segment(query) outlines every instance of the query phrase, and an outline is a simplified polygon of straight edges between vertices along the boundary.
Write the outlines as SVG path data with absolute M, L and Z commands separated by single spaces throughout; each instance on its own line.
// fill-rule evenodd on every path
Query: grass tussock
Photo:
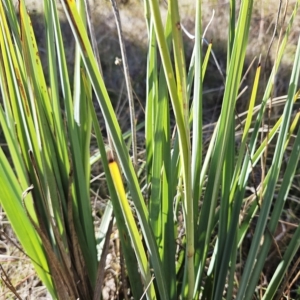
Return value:
M 92 3 L 89 9 L 94 31 L 86 24 L 85 3 L 78 0 L 79 10 L 66 0 L 56 6 L 56 1 L 45 1 L 44 9 L 33 10 L 23 2 L 17 7 L 10 1 L 1 4 L 1 17 L 5 25 L 1 26 L 0 45 L 3 55 L 0 61 L 1 98 L 0 132 L 1 136 L 0 201 L 4 210 L 1 215 L 1 271 L 0 298 L 117 299 L 179 299 L 272 299 L 286 297 L 298 299 L 299 268 L 299 153 L 300 135 L 298 131 L 299 105 L 299 32 L 300 20 L 296 1 L 285 4 L 274 1 L 235 2 L 202 1 L 200 7 L 193 1 L 176 1 L 168 6 L 164 1 L 125 1 L 118 2 L 129 69 L 128 75 L 123 68 L 126 60 L 122 55 L 114 14 L 109 3 Z M 132 95 L 134 102 L 130 106 L 127 101 Z

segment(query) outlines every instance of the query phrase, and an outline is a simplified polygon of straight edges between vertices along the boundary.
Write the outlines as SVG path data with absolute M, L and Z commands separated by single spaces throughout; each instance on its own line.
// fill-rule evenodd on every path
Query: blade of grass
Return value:
M 201 280 L 206 258 L 209 243 L 211 237 L 212 223 L 215 213 L 215 209 L 218 197 L 220 181 L 225 154 L 227 150 L 231 127 L 234 119 L 234 114 L 235 100 L 237 96 L 245 54 L 250 24 L 250 17 L 253 4 L 253 1 L 242 2 L 237 28 L 235 40 L 231 59 L 226 81 L 222 109 L 220 119 L 220 124 L 215 147 L 211 162 L 211 166 L 208 177 L 208 182 L 201 211 L 200 222 L 197 231 L 198 240 L 196 250 L 196 266 L 198 266 L 198 274 L 197 278 L 199 282 L 197 282 L 196 288 Z M 227 182 L 223 182 L 223 184 L 230 185 L 231 178 L 228 178 Z M 222 253 L 223 249 L 219 249 L 220 253 Z M 227 199 L 222 200 L 227 202 Z
M 90 202 L 85 200 L 89 198 L 89 191 L 85 174 L 86 167 L 84 167 L 82 149 L 79 136 L 78 129 L 76 126 L 73 111 L 73 106 L 72 95 L 71 93 L 64 48 L 55 1 L 51 0 L 51 11 L 54 23 L 54 27 L 56 47 L 58 63 L 58 68 L 61 80 L 63 95 L 63 101 L 66 112 L 68 130 L 71 147 L 71 154 L 74 171 L 74 184 L 75 182 L 73 193 L 73 207 L 75 226 L 87 267 L 92 285 L 96 282 L 97 262 L 96 245 L 91 211 Z M 81 23 L 82 19 L 78 16 Z
M 126 223 L 128 227 L 129 234 L 134 247 L 138 262 L 139 262 L 140 270 L 144 285 L 147 289 L 146 293 L 149 299 L 157 299 L 155 293 L 153 282 L 148 261 L 142 242 L 140 238 L 138 229 L 137 227 L 126 196 L 120 172 L 117 163 L 113 160 L 109 159 L 109 167 L 111 174 L 115 187 L 122 209 Z
M 156 35 L 166 79 L 170 95 L 174 113 L 179 135 L 179 146 L 183 172 L 183 183 L 185 188 L 184 199 L 184 209 L 186 214 L 192 219 L 187 223 L 188 227 L 186 228 L 187 234 L 187 249 L 186 253 L 188 273 L 189 274 L 188 279 L 188 299 L 192 298 L 194 282 L 194 253 L 193 212 L 193 206 L 191 190 L 190 157 L 189 141 L 187 121 L 188 114 L 185 116 L 187 108 L 182 106 L 186 100 L 182 100 L 178 97 L 174 74 L 168 49 L 165 37 L 157 0 L 154 1 L 150 1 L 150 6 L 154 24 Z M 175 13 L 171 13 L 172 21 L 174 28 L 173 34 L 175 34 L 178 29 L 175 25 L 180 26 L 180 21 L 178 18 L 178 8 L 175 7 L 176 3 L 170 3 L 171 9 Z M 182 57 L 177 57 L 178 72 L 184 72 L 180 63 Z M 183 73 L 179 73 L 182 81 L 182 86 L 185 81 L 183 78 Z M 182 99 L 186 97 L 186 91 L 181 91 L 184 95 Z
M 83 60 L 94 90 L 110 134 L 126 179 L 133 200 L 136 207 L 138 216 L 148 250 L 150 254 L 153 267 L 155 271 L 155 276 L 160 293 L 164 299 L 168 299 L 167 292 L 164 280 L 164 276 L 159 256 L 153 234 L 148 222 L 148 214 L 131 161 L 122 137 L 120 129 L 103 81 L 96 62 L 86 33 L 82 25 L 76 9 L 73 2 L 65 0 L 62 3 L 76 40 L 79 43 Z
M 136 271 L 138 267 L 135 255 L 129 237 L 128 228 L 123 224 L 126 224 L 118 198 L 110 172 L 106 155 L 107 155 L 107 151 L 111 151 L 105 147 L 97 117 L 94 109 L 92 109 L 93 105 L 92 98 L 88 98 L 92 119 L 94 129 L 97 140 L 97 142 L 101 156 L 102 163 L 106 176 L 107 185 L 109 190 L 113 207 L 114 214 L 116 219 L 117 226 L 119 231 L 119 235 L 126 263 L 126 266 L 134 298 L 141 299 L 143 292 L 142 286 L 143 287 L 140 275 Z
M 221 214 L 225 220 L 223 222 L 220 217 L 220 223 L 228 225 L 220 228 L 219 239 L 220 237 L 220 248 L 223 249 L 222 255 L 218 256 L 216 268 L 220 271 L 215 278 L 214 290 L 214 294 L 217 299 L 221 294 L 222 296 L 227 275 L 227 267 L 230 265 L 230 260 L 236 251 L 235 244 L 237 247 L 237 231 L 240 214 L 232 213 L 233 206 L 237 202 L 233 202 L 234 193 L 236 190 L 236 186 L 240 177 L 239 175 L 241 166 L 245 153 L 247 150 L 247 144 L 246 144 L 252 118 L 252 113 L 256 97 L 259 80 L 260 70 L 260 65 L 259 63 L 257 70 L 251 96 L 246 123 L 244 130 L 237 160 L 235 166 L 234 174 L 232 176 L 233 180 L 230 189 L 230 196 L 228 196 L 230 208 L 221 206 Z M 232 291 L 234 281 L 229 281 L 228 285 Z M 232 273 L 236 271 L 232 268 L 231 277 L 232 279 L 234 275 Z M 234 148 L 228 152 L 235 153 Z M 236 212 L 240 210 L 239 206 L 236 207 L 239 208 L 233 211 Z M 234 140 L 232 144 L 236 144 Z M 228 219 L 226 219 L 227 215 L 228 211 Z M 234 260 L 231 264 L 235 264 Z
M 264 196 L 264 200 L 261 206 L 260 214 L 252 242 L 245 268 L 245 275 L 242 276 L 240 288 L 238 295 L 246 295 L 245 299 L 250 299 L 249 292 L 251 293 L 254 289 L 251 283 L 259 278 L 253 276 L 249 270 L 253 270 L 260 245 L 261 238 L 266 234 L 266 225 L 274 194 L 276 183 L 278 178 L 283 156 L 285 150 L 284 145 L 286 141 L 294 99 L 298 83 L 300 71 L 300 39 L 299 37 L 292 73 L 289 88 L 287 101 L 284 110 L 282 124 L 280 129 L 271 167 L 270 170 L 270 178 L 266 187 L 266 191 Z M 275 206 L 275 212 L 279 208 Z
M 163 71 L 161 70 L 158 81 L 157 70 L 157 57 L 156 40 L 154 28 L 152 21 L 148 19 L 149 37 L 152 42 L 149 43 L 148 66 L 147 70 L 148 74 L 147 89 L 147 128 L 146 132 L 147 148 L 147 163 L 148 175 L 151 181 L 151 193 L 149 205 L 149 210 L 150 220 L 156 237 L 166 276 L 166 285 L 169 287 L 170 299 L 176 299 L 175 256 L 174 231 L 172 190 L 176 189 L 169 183 L 171 169 L 170 160 L 170 146 L 169 111 L 167 87 L 165 77 Z M 171 27 L 170 16 L 168 16 L 165 30 L 165 34 L 168 46 L 171 44 Z
M 202 69 L 202 44 L 201 29 L 202 31 L 201 22 L 201 1 L 197 1 L 196 10 L 195 35 L 195 68 L 193 100 L 193 122 L 192 129 L 193 127 L 192 136 L 192 154 L 191 163 L 192 184 L 194 207 L 194 212 L 198 211 L 198 204 L 200 197 L 201 191 L 199 188 L 200 177 L 202 165 L 202 141 L 203 137 L 202 130 L 203 125 L 202 120 L 202 116 L 203 112 L 202 107 L 202 97 L 203 91 L 202 84 L 203 78 Z M 194 215 L 194 225 L 196 228 L 198 214 L 196 213 Z M 203 67 L 207 65 L 203 62 Z
M 5 211 L 8 218 L 13 228 L 14 232 L 16 232 L 19 240 L 23 248 L 26 249 L 26 253 L 31 260 L 37 273 L 53 297 L 56 298 L 56 293 L 49 273 L 49 269 L 41 241 L 29 220 L 26 212 L 22 203 L 22 194 L 25 190 L 21 190 L 20 185 L 10 167 L 2 148 L 0 148 L 0 177 L 1 193 L 0 199 L 1 205 Z M 33 201 L 29 193 L 26 200 L 26 208 L 33 205 Z

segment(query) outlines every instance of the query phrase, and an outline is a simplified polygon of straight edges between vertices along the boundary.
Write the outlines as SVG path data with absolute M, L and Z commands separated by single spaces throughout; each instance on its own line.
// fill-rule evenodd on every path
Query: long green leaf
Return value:
M 253 1 L 248 1 L 242 3 L 238 22 L 233 50 L 226 82 L 222 109 L 220 119 L 219 131 L 217 137 L 215 149 L 212 158 L 211 165 L 208 177 L 208 182 L 201 211 L 199 227 L 197 228 L 198 236 L 196 256 L 196 266 L 198 267 L 197 284 L 197 289 L 202 277 L 209 243 L 211 237 L 211 233 L 219 191 L 221 174 L 224 162 L 225 154 L 228 148 L 228 142 L 234 119 L 234 113 L 235 101 L 238 91 L 245 54 L 250 24 L 250 19 L 253 3 Z M 224 184 L 231 185 L 230 176 Z M 222 199 L 222 201 L 228 201 L 228 199 Z M 219 249 L 220 253 L 222 253 L 223 249 Z
M 296 93 L 300 71 L 300 39 L 299 39 L 292 73 L 289 88 L 287 101 L 284 109 L 282 125 L 280 129 L 271 167 L 270 170 L 270 178 L 266 190 L 261 208 L 260 214 L 251 246 L 245 268 L 245 274 L 247 275 L 242 276 L 240 289 L 238 295 L 245 295 L 245 299 L 250 299 L 250 295 L 254 289 L 254 285 L 253 281 L 258 280 L 257 276 L 252 276 L 249 284 L 249 276 L 251 276 L 253 268 L 255 265 L 254 261 L 256 260 L 257 253 L 259 249 L 259 245 L 262 237 L 266 234 L 266 227 L 268 216 L 271 206 L 275 189 L 279 174 L 283 156 L 285 148 L 284 145 L 286 141 L 294 99 Z M 246 281 L 248 284 L 246 287 Z
M 168 299 L 166 286 L 164 280 L 164 274 L 153 234 L 148 222 L 148 213 L 141 193 L 136 175 L 127 150 L 114 112 L 102 78 L 97 66 L 86 32 L 76 10 L 75 4 L 71 1 L 64 0 L 62 3 L 77 42 L 80 46 L 82 58 L 89 77 L 102 112 L 110 134 L 125 177 L 133 200 L 137 210 L 137 213 L 145 239 L 146 244 L 151 257 L 155 272 L 155 278 L 161 294 L 164 299 Z

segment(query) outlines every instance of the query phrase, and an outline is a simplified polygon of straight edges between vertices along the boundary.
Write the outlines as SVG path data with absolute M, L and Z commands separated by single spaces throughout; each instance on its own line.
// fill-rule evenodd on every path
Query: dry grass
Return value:
M 1 211 L 0 218 L 0 267 L 0 299 L 50 299 L 47 290 L 36 276 L 35 272 L 30 260 L 22 250 L 9 224 L 5 219 L 5 215 L 3 211 Z
M 0 299 L 18 299 L 4 282 L 10 283 L 22 299 L 49 299 L 47 292 L 36 277 L 29 260 L 23 252 L 19 250 L 18 245 L 3 211 L 0 215 L 0 277 Z M 127 108 L 126 96 L 123 73 L 120 67 L 114 64 L 115 57 L 120 57 L 120 53 L 113 15 L 109 1 L 90 0 L 105 79 L 109 92 L 115 104 L 122 113 L 119 116 L 124 129 L 128 126 L 128 120 L 124 112 Z M 142 4 L 136 0 L 122 0 L 119 5 L 126 44 L 130 70 L 134 89 L 137 95 L 137 110 L 139 114 L 139 119 L 143 119 L 143 100 L 145 96 L 146 48 L 147 37 Z M 263 71 L 267 75 L 270 71 L 270 67 L 276 58 L 277 44 L 280 38 L 280 29 L 284 28 L 289 18 L 284 18 L 284 6 L 279 14 L 280 20 L 276 26 L 278 0 L 262 1 L 255 1 L 254 17 L 251 29 L 247 59 L 249 65 L 254 57 L 262 54 Z M 203 24 L 206 25 L 212 16 L 212 11 L 215 10 L 215 16 L 212 23 L 207 32 L 206 39 L 213 41 L 213 48 L 223 72 L 225 74 L 228 13 L 228 1 L 204 0 L 203 5 Z M 122 277 L 122 260 L 119 246 L 118 233 L 115 229 L 111 236 L 110 249 L 105 270 L 106 278 L 103 294 L 103 299 L 116 299 L 121 296 L 127 299 L 126 290 L 127 284 L 126 279 Z M 216 68 L 215 64 L 211 59 L 204 83 L 204 87 L 207 91 L 214 90 L 205 94 L 206 109 L 210 118 L 204 121 L 209 125 L 217 120 L 222 98 L 222 79 Z M 292 60 L 291 55 L 295 50 L 300 27 L 300 15 L 298 15 L 283 62 L 281 70 L 277 77 L 273 96 L 278 96 L 286 93 Z M 100 176 L 92 185 L 91 198 L 94 210 L 95 225 L 99 224 L 106 199 L 99 197 L 105 195 L 104 178 Z M 33 21 L 41 53 L 44 53 L 45 42 L 43 32 L 43 26 L 38 19 L 40 8 L 37 4 L 42 0 L 31 0 L 28 7 L 33 17 Z M 193 21 L 195 1 L 191 0 L 187 1 L 181 0 L 182 24 L 193 33 Z M 291 209 L 298 211 L 300 198 L 299 191 L 297 187 L 298 181 L 296 177 L 295 186 L 287 212 L 286 219 L 294 224 L 298 221 L 297 215 L 291 216 Z M 69 41 L 66 45 L 70 64 L 70 72 L 72 72 L 72 61 L 74 50 L 74 43 Z M 283 248 L 287 242 L 286 237 L 293 229 L 295 225 L 287 225 L 285 237 L 277 243 Z M 70 29 L 62 16 L 63 29 L 65 37 L 71 36 Z M 240 101 L 240 111 L 246 110 L 247 102 L 247 92 Z M 185 37 L 187 55 L 191 54 L 193 41 Z M 252 69 L 247 77 L 244 85 L 251 84 L 255 68 Z M 290 1 L 286 11 L 288 17 L 295 1 Z M 99 176 L 99 169 L 96 165 L 92 176 Z M 280 108 L 273 110 L 274 119 L 280 112 Z M 267 284 L 267 274 L 261 281 Z M 262 82 L 260 93 L 264 90 L 264 82 Z M 166 11 L 166 5 L 162 3 L 162 10 Z M 276 27 L 276 33 L 272 41 L 273 32 Z M 296 269 L 294 272 L 296 280 L 298 275 Z M 287 283 L 286 291 L 290 290 Z M 247 247 L 242 249 L 247 252 Z M 266 274 L 271 270 L 266 269 Z M 281 232 L 277 232 L 279 238 Z M 47 73 L 47 64 L 45 68 Z

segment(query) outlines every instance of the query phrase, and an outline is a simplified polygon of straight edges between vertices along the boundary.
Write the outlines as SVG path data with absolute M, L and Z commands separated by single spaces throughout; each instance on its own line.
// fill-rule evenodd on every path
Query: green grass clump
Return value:
M 125 51 L 122 47 L 122 36 L 120 32 L 120 42 L 130 104 L 131 146 L 126 144 L 104 82 L 97 53 L 97 44 L 88 21 L 85 1 L 61 1 L 75 40 L 76 46 L 73 78 L 69 76 L 56 4 L 55 0 L 44 0 L 44 13 L 48 75 L 46 80 L 32 26 L 23 1 L 19 5 L 17 18 L 12 1 L 0 2 L 0 46 L 2 55 L 0 59 L 0 84 L 3 103 L 0 110 L 0 122 L 9 151 L 11 162 L 0 148 L 0 202 L 22 246 L 33 264 L 38 275 L 52 296 L 59 299 L 100 299 L 109 239 L 114 217 L 117 226 L 133 298 L 162 299 L 233 299 L 274 298 L 299 247 L 300 228 L 294 231 L 266 287 L 257 285 L 270 249 L 276 242 L 278 224 L 285 210 L 288 193 L 298 169 L 300 136 L 297 126 L 299 115 L 293 116 L 293 105 L 299 97 L 300 45 L 298 40 L 287 94 L 281 116 L 263 130 L 266 114 L 272 102 L 274 84 L 298 7 L 299 1 L 295 5 L 287 27 L 279 43 L 277 57 L 261 98 L 257 97 L 262 63 L 258 63 L 249 99 L 247 115 L 237 117 L 236 108 L 248 42 L 249 31 L 252 17 L 253 1 L 243 1 L 236 13 L 236 1 L 230 1 L 226 73 L 221 111 L 208 145 L 204 145 L 203 83 L 211 51 L 211 43 L 204 56 L 202 52 L 202 12 L 201 1 L 197 2 L 195 14 L 195 42 L 192 56 L 187 67 L 184 48 L 182 28 L 177 1 L 169 1 L 166 19 L 162 20 L 159 2 L 155 0 L 144 2 L 148 39 L 148 48 L 146 86 L 145 135 L 146 156 L 141 167 L 137 155 L 135 113 Z M 89 193 L 90 189 L 91 163 L 96 159 L 90 155 L 91 133 L 95 135 L 111 201 L 107 205 L 100 224 L 101 239 L 96 241 Z M 253 171 L 262 165 L 258 181 L 253 184 L 254 191 L 249 198 L 246 194 Z M 92 99 L 94 95 L 98 103 L 105 123 L 105 129 L 101 131 Z M 250 247 L 244 251 L 250 229 L 254 231 Z M 104 143 L 103 132 L 108 136 L 109 145 Z M 283 157 L 288 156 L 283 169 Z M 177 217 L 179 213 L 182 217 L 181 223 Z M 253 219 L 257 224 L 253 230 Z

